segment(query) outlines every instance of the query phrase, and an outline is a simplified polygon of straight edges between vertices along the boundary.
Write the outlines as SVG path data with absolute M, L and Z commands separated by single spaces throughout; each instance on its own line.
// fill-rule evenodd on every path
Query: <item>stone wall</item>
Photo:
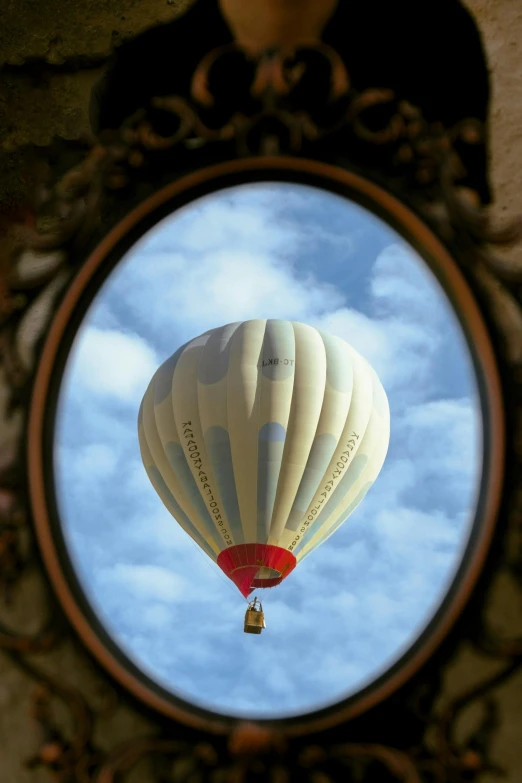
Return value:
M 75 141 L 88 133 L 88 98 L 91 87 L 115 44 L 157 22 L 168 20 L 185 7 L 190 0 L 9 0 L 0 3 L 0 80 L 0 210 L 7 210 L 23 198 L 28 184 L 25 163 L 31 146 L 47 146 L 55 136 Z M 522 210 L 522 3 L 518 0 L 467 0 L 482 29 L 492 71 L 493 103 L 491 114 L 492 134 L 492 171 L 497 214 L 501 217 L 513 216 Z M 30 698 L 35 685 L 3 654 L 0 658 L 0 780 L 4 783 L 44 783 L 51 778 L 45 769 L 28 770 L 23 764 L 40 744 L 37 728 L 29 729 Z M 509 771 L 506 783 L 522 781 L 522 753 L 519 734 L 522 729 L 522 677 L 499 689 L 504 723 L 497 735 L 494 755 Z M 80 685 L 94 706 L 102 704 L 107 688 L 89 661 L 69 642 L 50 656 L 33 660 L 55 674 L 67 669 L 70 685 Z M 152 727 L 146 718 L 132 707 L 122 707 L 100 719 L 96 739 L 100 746 L 109 748 L 130 734 L 145 733 Z M 1 609 L 2 620 L 30 632 L 35 603 L 43 602 L 40 577 L 30 571 L 23 581 L 14 609 Z M 446 675 L 445 693 L 458 692 L 495 666 L 464 649 Z M 519 617 L 520 608 L 506 585 L 500 584 L 496 596 L 496 620 L 509 630 Z M 145 766 L 130 779 L 146 783 L 151 777 Z M 58 715 L 56 720 L 67 722 L 69 717 Z

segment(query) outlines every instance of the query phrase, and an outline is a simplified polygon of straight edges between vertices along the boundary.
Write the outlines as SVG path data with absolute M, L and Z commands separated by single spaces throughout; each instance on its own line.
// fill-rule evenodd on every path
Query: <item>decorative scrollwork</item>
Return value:
M 41 182 L 33 211 L 9 233 L 10 266 L 0 279 L 0 354 L 5 382 L 9 391 L 8 412 L 12 417 L 26 411 L 34 360 L 23 356 L 20 337 L 25 320 L 48 293 L 47 310 L 52 311 L 53 298 L 65 287 L 98 225 L 106 200 L 127 186 L 151 158 L 181 147 L 187 157 L 205 145 L 234 143 L 237 155 L 296 154 L 342 132 L 346 150 L 354 144 L 386 151 L 382 166 L 393 175 L 413 180 L 423 216 L 461 252 L 459 259 L 484 295 L 492 321 L 496 322 L 507 369 L 512 377 L 519 404 L 522 390 L 522 325 L 521 294 L 522 266 L 496 257 L 488 245 L 510 245 L 522 236 L 520 221 L 500 230 L 491 227 L 487 212 L 479 206 L 475 194 L 457 187 L 463 166 L 455 149 L 457 143 L 472 145 L 481 141 L 483 128 L 472 118 L 451 129 L 424 119 L 421 112 L 388 90 L 373 89 L 357 94 L 337 53 L 322 43 L 297 49 L 291 54 L 271 50 L 254 62 L 235 45 L 215 49 L 204 58 L 192 79 L 191 96 L 160 96 L 125 122 L 118 133 L 110 133 L 93 142 L 84 159 L 54 183 L 51 171 Z M 31 638 L 0 627 L 0 644 L 40 685 L 35 695 L 34 716 L 42 731 L 42 745 L 28 765 L 45 766 L 59 783 L 117 783 L 143 758 L 154 758 L 157 783 L 247 781 L 328 783 L 335 780 L 446 783 L 478 780 L 485 771 L 499 771 L 490 757 L 490 743 L 499 719 L 492 691 L 522 665 L 522 638 L 502 639 L 483 619 L 472 641 L 476 648 L 503 662 L 500 672 L 453 700 L 435 715 L 419 714 L 419 720 L 436 738 L 404 751 L 376 743 L 313 744 L 303 747 L 255 725 L 241 724 L 230 736 L 228 746 L 212 739 L 184 740 L 163 734 L 133 739 L 109 753 L 97 749 L 92 735 L 96 716 L 80 692 L 34 667 L 27 655 L 53 650 L 65 634 L 49 624 Z M 5 601 L 13 600 L 17 583 L 29 564 L 22 540 L 30 530 L 23 481 L 24 468 L 19 427 L 13 439 L 19 448 L 4 453 L 0 468 L 0 587 Z M 216 121 L 221 105 L 213 90 L 215 68 L 230 54 L 244 56 L 252 77 L 247 93 L 225 120 Z M 510 494 L 508 545 L 504 564 L 522 593 L 522 492 L 518 489 Z M 311 94 L 300 103 L 296 97 L 318 58 L 329 73 L 324 101 Z M 474 702 L 484 704 L 482 721 L 464 742 L 455 740 L 455 726 L 461 712 Z M 514 413 L 512 437 L 512 472 L 522 469 L 522 415 L 520 407 Z M 60 699 L 71 713 L 73 728 L 67 738 L 52 716 L 52 699 Z M 170 133 L 160 129 L 159 114 L 170 116 Z

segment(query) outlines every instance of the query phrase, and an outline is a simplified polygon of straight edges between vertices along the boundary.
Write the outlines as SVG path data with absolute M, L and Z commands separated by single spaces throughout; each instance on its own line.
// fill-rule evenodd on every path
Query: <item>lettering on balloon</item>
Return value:
M 196 478 L 201 486 L 202 492 L 215 522 L 216 522 L 227 545 L 232 545 L 233 541 L 228 531 L 224 526 L 224 521 L 219 508 L 218 503 L 214 496 L 212 488 L 208 480 L 208 476 L 204 468 L 199 448 L 195 440 L 193 431 L 191 421 L 187 421 L 182 424 L 183 437 L 185 438 L 185 448 L 189 463 Z
M 350 438 L 345 445 L 345 449 L 340 456 L 331 475 L 330 479 L 324 486 L 315 505 L 311 509 L 294 539 L 288 547 L 288 551 L 292 551 L 302 536 L 307 530 L 316 517 L 322 506 L 327 499 L 335 484 L 339 479 L 350 460 L 351 455 L 359 438 L 358 433 L 352 432 Z
M 295 361 L 294 359 L 282 358 L 266 358 L 268 359 L 263 359 L 262 363 L 262 367 L 271 366 L 276 366 L 281 364 L 285 366 L 289 366 L 287 365 L 293 366 Z

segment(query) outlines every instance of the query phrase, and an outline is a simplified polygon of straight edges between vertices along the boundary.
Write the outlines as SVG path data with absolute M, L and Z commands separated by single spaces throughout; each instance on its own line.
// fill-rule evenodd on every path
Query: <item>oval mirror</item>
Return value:
M 269 181 L 224 186 L 150 222 L 114 266 L 79 303 L 75 315 L 78 327 L 70 352 L 63 350 L 64 375 L 55 382 L 57 396 L 52 478 L 56 504 L 53 538 L 62 538 L 76 592 L 120 658 L 120 666 L 166 702 L 209 715 L 275 720 L 326 712 L 336 703 L 353 704 L 396 673 L 437 629 L 443 616 L 456 615 L 459 590 L 483 553 L 491 523 L 484 493 L 491 491 L 483 449 L 491 434 L 483 428 L 482 359 L 473 345 L 476 314 L 466 321 L 458 280 L 454 287 L 442 268 L 425 262 L 396 219 L 394 228 L 362 201 L 302 182 Z M 363 502 L 314 549 L 282 581 L 250 595 L 262 599 L 266 627 L 260 635 L 244 634 L 243 623 L 247 600 L 211 553 L 176 521 L 176 507 L 165 507 L 148 477 L 140 455 L 137 422 L 141 401 L 156 370 L 180 347 L 212 329 L 247 321 L 269 324 L 291 322 L 344 341 L 374 369 L 390 405 L 389 445 L 382 467 Z M 308 380 L 325 388 L 324 366 Z

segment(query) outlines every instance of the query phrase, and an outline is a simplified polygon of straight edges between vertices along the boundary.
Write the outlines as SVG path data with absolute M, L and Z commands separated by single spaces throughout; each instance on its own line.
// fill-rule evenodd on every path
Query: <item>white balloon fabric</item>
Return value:
M 343 340 L 300 322 L 271 319 L 233 323 L 209 331 L 183 345 L 157 370 L 144 396 L 138 418 L 138 433 L 143 463 L 153 487 L 176 521 L 247 597 L 256 588 L 273 587 L 287 577 L 296 564 L 326 540 L 354 511 L 377 478 L 386 457 L 390 433 L 389 402 L 377 375 L 365 359 Z

